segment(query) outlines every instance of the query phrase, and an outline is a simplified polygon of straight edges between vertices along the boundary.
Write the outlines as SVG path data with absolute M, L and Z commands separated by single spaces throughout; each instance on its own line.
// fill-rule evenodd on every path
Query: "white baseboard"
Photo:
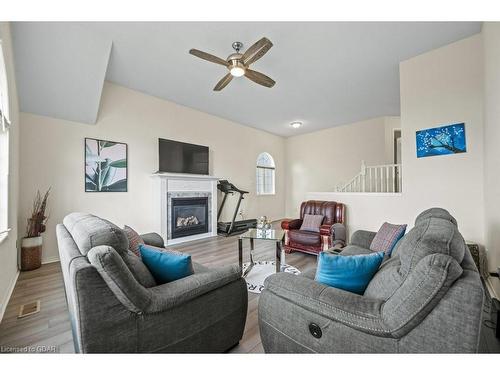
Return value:
M 52 257 L 42 260 L 42 264 L 46 264 L 50 263 L 59 262 L 60 260 L 58 256 L 54 256 L 56 257 Z
M 1 301 L 0 310 L 0 323 L 2 320 L 7 307 L 8 303 L 9 302 L 13 292 L 19 276 L 20 272 L 18 269 L 10 285 L 4 301 Z

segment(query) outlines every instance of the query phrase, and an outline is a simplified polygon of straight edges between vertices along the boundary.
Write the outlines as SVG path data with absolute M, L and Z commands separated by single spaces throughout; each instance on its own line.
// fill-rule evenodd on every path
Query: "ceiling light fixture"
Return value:
M 245 73 L 245 69 L 242 67 L 238 65 L 234 65 L 236 66 L 231 67 L 230 72 L 232 76 L 236 77 L 240 77 L 244 75 Z
M 301 127 L 302 126 L 302 122 L 296 121 L 292 122 L 291 121 L 290 125 L 292 128 L 297 129 Z

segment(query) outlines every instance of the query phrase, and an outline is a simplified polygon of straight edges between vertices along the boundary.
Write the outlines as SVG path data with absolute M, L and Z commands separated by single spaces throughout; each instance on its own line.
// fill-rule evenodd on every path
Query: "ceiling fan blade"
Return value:
M 191 54 L 202 59 L 218 64 L 225 66 L 230 66 L 228 62 L 218 57 L 202 51 L 196 49 L 192 49 L 188 52 Z
M 264 37 L 258 41 L 248 48 L 246 52 L 243 54 L 242 59 L 243 63 L 247 66 L 251 64 L 261 58 L 273 45 L 271 41 L 265 37 Z
M 267 76 L 259 72 L 248 69 L 246 69 L 245 72 L 245 76 L 256 83 L 264 86 L 269 88 L 274 86 L 275 82 L 274 80 Z
M 229 72 L 228 74 L 223 77 L 217 84 L 214 88 L 213 91 L 220 91 L 230 83 L 233 77 Z

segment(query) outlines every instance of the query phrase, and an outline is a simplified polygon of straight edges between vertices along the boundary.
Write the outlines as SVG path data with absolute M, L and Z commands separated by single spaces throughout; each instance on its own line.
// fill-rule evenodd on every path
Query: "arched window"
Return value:
M 257 195 L 271 195 L 275 194 L 275 164 L 273 158 L 268 152 L 264 152 L 259 155 L 257 159 L 256 172 L 256 189 Z

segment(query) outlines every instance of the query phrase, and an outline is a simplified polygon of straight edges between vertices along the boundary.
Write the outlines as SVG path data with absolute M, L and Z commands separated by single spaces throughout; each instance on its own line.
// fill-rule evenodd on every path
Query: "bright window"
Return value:
M 0 127 L 0 240 L 3 239 L 6 232 L 8 228 L 8 183 L 9 179 L 8 168 L 8 157 L 9 135 L 8 130 L 3 130 Z
M 5 238 L 8 231 L 8 199 L 9 177 L 9 133 L 8 128 L 9 124 L 8 103 L 8 91 L 6 71 L 1 41 L 0 39 L 0 241 Z
M 259 155 L 257 159 L 256 172 L 256 190 L 258 195 L 271 195 L 275 194 L 275 165 L 274 161 L 272 157 L 269 153 L 265 152 Z

